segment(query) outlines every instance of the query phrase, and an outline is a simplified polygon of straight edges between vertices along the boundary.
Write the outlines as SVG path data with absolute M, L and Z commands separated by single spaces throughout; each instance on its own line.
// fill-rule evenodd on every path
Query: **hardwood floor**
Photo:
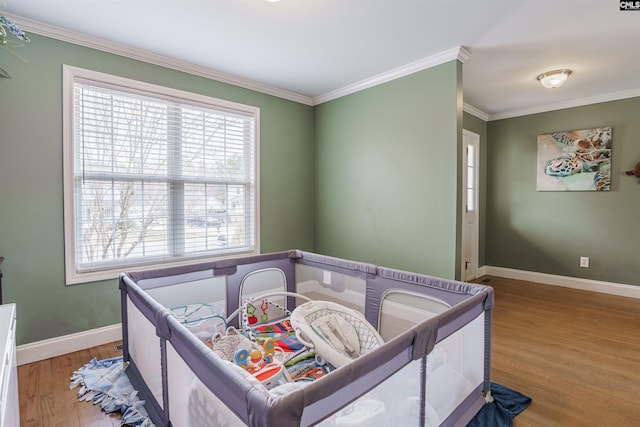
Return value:
M 20 413 L 21 427 L 120 427 L 120 416 L 104 414 L 98 406 L 88 402 L 80 402 L 77 397 L 78 388 L 70 390 L 70 377 L 73 372 L 95 357 L 99 360 L 121 355 L 115 348 L 116 342 L 24 365 L 18 367 Z
M 492 364 L 492 381 L 517 390 L 531 397 L 533 401 L 530 407 L 515 418 L 515 427 L 588 426 L 640 426 L 640 300 L 494 277 L 484 277 L 495 290 L 496 304 L 493 314 Z M 119 426 L 120 416 L 103 414 L 99 408 L 88 402 L 79 402 L 76 397 L 77 389 L 69 390 L 69 380 L 72 372 L 94 357 L 102 359 L 118 355 L 113 343 L 21 366 L 18 370 L 21 425 L 29 427 L 67 426 Z
M 492 277 L 488 284 L 494 288 L 496 301 L 493 315 L 492 360 L 492 381 L 522 392 L 532 398 L 531 406 L 515 418 L 515 427 L 542 426 L 640 426 L 640 300 L 533 283 Z

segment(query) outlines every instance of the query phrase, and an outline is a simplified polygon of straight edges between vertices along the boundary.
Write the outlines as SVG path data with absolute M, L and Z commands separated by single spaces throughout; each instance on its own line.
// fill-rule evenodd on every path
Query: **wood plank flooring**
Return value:
M 21 427 L 119 427 L 121 416 L 106 414 L 90 402 L 80 402 L 77 398 L 78 388 L 70 390 L 70 377 L 73 372 L 95 357 L 99 360 L 121 355 L 115 348 L 116 342 L 24 365 L 18 367 L 20 413 Z
M 515 418 L 515 427 L 560 426 L 600 427 L 607 426 L 640 426 L 640 300 L 495 277 L 485 277 L 495 289 L 496 305 L 493 313 L 492 380 L 528 395 L 534 400 L 531 406 Z M 103 414 L 99 408 L 88 402 L 79 402 L 76 397 L 77 389 L 69 390 L 69 380 L 72 372 L 94 357 L 102 359 L 118 355 L 114 347 L 116 342 L 18 367 L 21 425 L 29 427 L 87 427 L 119 426 L 120 416 Z
M 515 418 L 515 427 L 538 426 L 640 426 L 640 300 L 533 283 L 492 277 L 488 284 L 494 288 L 496 301 L 493 314 L 492 363 L 492 381 L 522 392 L 532 398 L 531 406 Z

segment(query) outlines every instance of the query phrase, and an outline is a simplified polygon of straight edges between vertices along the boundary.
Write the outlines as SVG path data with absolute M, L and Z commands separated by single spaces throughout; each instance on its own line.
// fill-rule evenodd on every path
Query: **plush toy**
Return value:
M 626 171 L 626 174 L 629 175 L 633 175 L 636 177 L 640 178 L 640 162 L 635 166 L 634 170 L 632 170 Z

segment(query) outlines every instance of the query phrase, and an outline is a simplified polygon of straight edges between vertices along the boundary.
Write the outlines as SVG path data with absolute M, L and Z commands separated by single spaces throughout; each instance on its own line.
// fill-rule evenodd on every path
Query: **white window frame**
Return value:
M 66 285 L 117 278 L 121 271 L 136 271 L 197 263 L 206 260 L 260 254 L 260 216 L 259 163 L 260 108 L 245 105 L 198 94 L 84 69 L 63 64 L 63 160 L 65 267 Z M 253 115 L 255 124 L 254 141 L 254 158 L 253 239 L 253 246 L 218 254 L 187 255 L 174 257 L 169 260 L 151 263 L 138 260 L 130 263 L 121 263 L 116 268 L 105 267 L 104 269 L 79 272 L 76 257 L 76 223 L 74 169 L 74 85 L 77 79 L 93 81 L 103 85 L 111 85 L 127 91 L 136 92 L 161 98 L 165 97 L 176 98 L 189 103 L 245 112 Z

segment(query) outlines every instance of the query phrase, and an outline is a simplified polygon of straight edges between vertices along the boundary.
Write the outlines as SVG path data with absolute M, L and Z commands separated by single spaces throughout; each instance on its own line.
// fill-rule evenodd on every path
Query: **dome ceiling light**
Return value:
M 559 87 L 567 80 L 568 76 L 572 74 L 572 71 L 568 69 L 561 69 L 559 70 L 549 71 L 539 75 L 537 79 L 545 88 L 554 89 Z

